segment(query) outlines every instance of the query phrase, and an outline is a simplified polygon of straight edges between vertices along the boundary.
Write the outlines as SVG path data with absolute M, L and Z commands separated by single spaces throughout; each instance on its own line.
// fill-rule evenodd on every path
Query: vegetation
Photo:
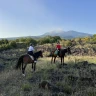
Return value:
M 65 63 L 68 65 L 64 66 L 61 66 L 60 63 L 60 59 L 58 58 L 57 57 L 56 64 L 51 64 L 50 61 L 51 58 L 47 57 L 42 58 L 38 60 L 36 67 L 36 72 L 31 72 L 31 64 L 28 65 L 26 71 L 26 77 L 23 77 L 20 70 L 15 70 L 14 67 L 17 61 L 17 59 L 13 60 L 13 59 L 8 62 L 9 61 L 4 61 L 6 65 L 4 66 L 6 66 L 4 70 L 0 72 L 0 95 L 11 96 L 36 96 L 40 95 L 45 96 L 53 96 L 51 95 L 59 96 L 57 95 L 64 96 L 80 96 L 78 95 L 85 96 L 95 96 L 96 94 L 96 90 L 95 86 L 92 82 L 85 80 L 86 81 L 81 81 L 79 73 L 84 71 L 85 72 L 85 73 L 81 73 L 82 75 L 86 73 L 85 77 L 87 76 L 90 80 L 90 74 L 93 74 L 92 72 L 90 71 L 95 72 L 96 68 L 95 63 L 96 65 L 96 60 L 94 56 L 90 57 L 91 56 L 69 56 L 65 57 Z M 48 81 L 51 85 L 52 83 L 52 89 L 47 89 L 47 87 L 44 88 L 46 89 L 39 88 L 39 83 L 43 82 L 41 81 Z M 85 70 L 83 70 L 83 66 L 81 62 L 83 62 L 87 60 L 88 61 L 88 65 L 89 64 L 93 63 L 93 65 L 92 65 L 90 70 L 89 67 L 85 66 L 84 69 Z M 17 51 L 15 49 L 13 50 L 8 51 L 7 55 L 9 54 L 10 58 L 14 57 L 10 55 L 11 51 L 12 52 L 17 54 Z M 23 51 L 18 49 L 18 54 L 22 54 L 21 51 L 24 52 L 25 52 L 23 48 Z M 65 92 L 58 92 L 59 89 L 63 91 Z M 96 74 L 94 73 L 94 74 L 92 78 L 93 78 Z M 87 82 L 85 83 L 83 85 L 83 82 Z M 94 80 L 96 80 L 95 79 L 91 79 Z M 1 58 L 0 61 L 1 63 Z M 55 91 L 56 89 L 57 91 Z M 86 64 L 87 66 L 87 63 Z M 82 70 L 82 71 L 79 70 Z M 60 95 L 61 94 L 63 95 Z
M 59 37 L 58 36 L 56 37 L 47 36 L 46 38 L 42 38 L 38 40 L 35 40 L 31 38 L 24 38 L 13 40 L 6 40 L 4 39 L 0 41 L 0 88 L 0 96 L 96 96 L 96 35 L 92 36 L 94 37 L 75 38 L 71 40 L 68 40 L 62 39 Z M 43 58 L 39 58 L 36 65 L 36 72 L 32 72 L 31 65 L 31 64 L 28 65 L 26 69 L 26 76 L 24 77 L 22 76 L 21 71 L 22 70 L 15 70 L 15 66 L 17 62 L 19 57 L 23 54 L 26 54 L 26 47 L 29 46 L 29 43 L 33 43 L 35 46 L 36 50 L 40 50 L 43 49 L 44 51 L 43 55 L 45 56 Z M 60 59 L 58 56 L 55 64 L 51 63 L 51 58 L 49 57 L 47 57 L 50 53 L 51 48 L 54 47 L 55 49 L 55 45 L 58 40 L 59 40 L 63 47 L 71 46 L 72 55 L 68 55 L 66 54 L 65 60 L 65 64 L 64 66 L 60 65 Z M 43 84 L 44 81 L 46 81 L 46 83 L 44 87 L 39 87 L 40 84 Z
M 62 42 L 61 43 L 64 47 L 69 46 L 83 45 L 86 44 L 96 44 L 96 34 L 94 35 L 92 36 L 94 37 L 88 37 L 80 38 L 76 38 L 69 40 L 63 39 L 58 36 L 52 36 L 54 37 L 50 36 L 47 36 L 36 40 L 31 38 L 22 38 L 14 40 L 9 40 L 9 41 L 6 39 L 4 39 L 0 40 L 0 51 L 9 49 L 13 48 L 17 48 L 15 47 L 18 46 L 19 42 L 21 44 L 19 45 L 23 45 L 21 46 L 23 47 L 27 46 L 26 47 L 30 45 L 28 44 L 32 43 L 34 46 L 43 44 L 47 44 L 50 43 L 48 44 L 52 43 L 50 44 L 55 43 L 58 41 Z

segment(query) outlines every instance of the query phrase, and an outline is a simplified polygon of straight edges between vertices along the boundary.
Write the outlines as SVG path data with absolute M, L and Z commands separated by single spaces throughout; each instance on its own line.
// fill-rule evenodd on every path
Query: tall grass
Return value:
M 78 76 L 78 70 L 73 68 L 73 65 L 78 64 L 78 62 L 84 61 L 88 61 L 90 63 L 95 63 L 96 65 L 96 56 L 73 56 L 69 55 L 71 56 L 66 56 L 64 59 L 65 63 L 69 66 L 62 68 L 57 67 L 60 65 L 60 58 L 56 58 L 56 63 L 54 64 L 53 62 L 51 65 L 51 58 L 49 57 L 39 58 L 36 65 L 36 72 L 32 72 L 31 64 L 28 64 L 26 70 L 25 69 L 26 75 L 25 77 L 22 76 L 21 71 L 22 70 L 17 70 L 17 72 L 14 68 L 16 62 L 11 63 L 10 61 L 6 63 L 10 65 L 11 66 L 6 67 L 6 69 L 0 73 L 0 96 L 51 96 L 52 92 L 48 90 L 40 89 L 39 86 L 38 86 L 41 81 L 46 80 L 53 83 L 57 86 L 61 88 L 64 88 L 67 92 L 72 93 L 73 87 L 73 86 L 69 84 L 67 76 L 68 77 L 70 75 Z M 84 92 L 85 95 L 85 93 L 89 96 L 94 96 L 96 95 L 95 88 L 96 90 L 96 88 L 92 87 L 88 88 L 85 88 L 87 92 Z M 57 76 L 56 78 L 61 75 L 61 76 L 63 79 L 63 81 L 51 81 L 52 76 Z M 84 96 L 79 94 L 82 94 L 79 92 L 83 92 L 81 89 L 81 91 L 77 89 L 77 94 L 75 91 L 74 95 L 69 95 L 70 96 Z M 69 75 L 64 73 L 65 72 L 69 72 Z M 63 95 L 65 96 L 69 96 L 65 94 L 64 94 Z M 54 75 L 51 74 L 54 73 Z M 95 90 L 93 91 L 92 89 L 93 89 Z M 60 94 L 62 93 L 57 93 Z

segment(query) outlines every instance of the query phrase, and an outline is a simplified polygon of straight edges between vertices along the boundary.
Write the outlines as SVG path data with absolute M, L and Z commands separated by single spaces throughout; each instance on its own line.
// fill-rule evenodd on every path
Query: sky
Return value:
M 59 30 L 67 31 L 72 30 L 76 31 L 81 32 L 92 34 L 96 34 L 96 0 L 0 0 L 0 38 L 12 37 L 29 36 L 38 36 L 50 31 Z

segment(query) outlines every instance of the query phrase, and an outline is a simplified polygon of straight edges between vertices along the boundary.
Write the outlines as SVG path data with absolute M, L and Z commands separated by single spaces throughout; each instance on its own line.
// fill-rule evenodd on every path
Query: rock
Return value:
M 39 88 L 41 88 L 49 90 L 53 92 L 53 93 L 56 92 L 56 93 L 60 92 L 64 92 L 64 90 L 59 88 L 56 86 L 52 84 L 47 81 L 43 81 L 39 84 Z

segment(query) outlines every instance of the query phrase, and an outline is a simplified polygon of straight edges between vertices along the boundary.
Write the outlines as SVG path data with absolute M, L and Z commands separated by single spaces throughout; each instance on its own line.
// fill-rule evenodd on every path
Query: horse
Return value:
M 58 55 L 61 59 L 61 65 L 63 63 L 64 66 L 64 59 L 65 53 L 71 54 L 71 52 L 70 47 L 66 47 L 68 48 L 61 49 L 59 53 L 58 51 L 59 54 L 55 54 L 56 50 L 52 51 L 51 54 L 52 59 L 51 60 L 51 64 L 53 61 L 54 58 L 54 64 L 56 59 L 56 58 Z M 62 61 L 63 61 L 63 62 L 62 63 Z
M 15 68 L 18 69 L 20 68 L 20 70 L 22 65 L 22 75 L 25 76 L 25 69 L 27 65 L 27 64 L 31 63 L 32 64 L 32 68 L 34 72 L 36 68 L 36 62 L 35 64 L 34 59 L 33 61 L 29 54 L 25 54 L 25 55 L 20 56 L 16 65 Z M 43 57 L 42 51 L 37 51 L 39 52 L 34 53 L 34 55 L 36 58 L 37 60 L 39 57 Z

